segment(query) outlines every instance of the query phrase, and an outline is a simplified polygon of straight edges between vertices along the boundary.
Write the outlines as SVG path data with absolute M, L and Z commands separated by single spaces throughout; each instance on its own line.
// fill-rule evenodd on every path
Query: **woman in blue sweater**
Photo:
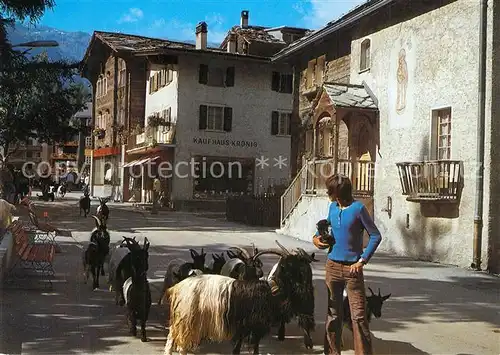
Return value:
M 381 241 L 381 234 L 375 225 L 366 208 L 362 203 L 353 199 L 351 182 L 348 177 L 336 174 L 326 180 L 327 192 L 331 202 L 327 219 L 330 224 L 333 238 L 331 244 L 322 243 L 317 232 L 313 239 L 313 244 L 320 249 L 325 249 L 331 247 L 326 264 L 326 281 L 328 292 L 328 312 L 326 326 L 324 350 L 325 354 L 340 354 L 341 350 L 343 290 L 346 288 L 351 310 L 355 354 L 371 355 L 373 352 L 370 332 L 365 310 L 366 302 L 363 268 L 373 255 Z M 365 229 L 370 237 L 367 248 L 363 251 L 363 234 Z

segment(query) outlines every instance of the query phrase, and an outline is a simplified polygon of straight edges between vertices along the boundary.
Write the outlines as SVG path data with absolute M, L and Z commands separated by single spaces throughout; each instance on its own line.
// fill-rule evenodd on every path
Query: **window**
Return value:
M 125 123 L 125 111 L 122 109 L 120 109 L 118 113 L 118 119 L 117 123 L 121 125 L 124 125 Z
M 92 136 L 87 136 L 89 137 L 85 137 L 85 144 L 86 148 L 91 148 L 92 144 Z
M 96 119 L 95 126 L 95 128 L 101 128 L 102 124 L 102 112 L 98 112 Z
M 41 152 L 36 151 L 34 152 L 33 153 L 33 157 L 36 159 L 40 159 L 41 157 Z
M 223 87 L 230 87 L 234 86 L 235 76 L 235 67 L 229 67 L 225 70 L 221 68 L 217 67 L 210 67 L 205 64 L 200 64 L 199 69 L 199 83 L 210 86 Z
M 272 114 L 271 135 L 291 135 L 291 113 L 287 112 L 273 111 Z
M 224 86 L 224 73 L 222 69 L 223 68 L 211 68 L 208 73 L 208 81 L 207 85 L 212 86 L 217 86 L 221 87 Z
M 230 107 L 216 106 L 200 105 L 199 114 L 199 130 L 207 130 L 224 131 L 228 132 L 232 130 L 232 108 Z
M 286 93 L 291 94 L 293 91 L 293 74 L 285 73 L 273 72 L 272 75 L 272 90 L 275 91 L 282 93 Z
M 442 109 L 434 110 L 432 114 L 432 155 L 433 153 L 432 159 L 443 160 L 447 160 L 451 159 L 451 108 L 446 108 Z
M 166 68 L 156 72 L 149 78 L 149 93 L 152 94 L 156 92 L 161 89 L 161 88 L 169 85 L 173 80 L 173 71 L 172 66 L 168 65 Z
M 119 87 L 124 87 L 126 84 L 126 69 L 124 68 L 119 71 Z
M 85 164 L 89 166 L 91 165 L 91 163 L 92 157 L 90 156 L 85 156 Z
M 370 39 L 366 39 L 361 42 L 360 58 L 360 71 L 368 70 L 370 67 Z
M 162 117 L 164 121 L 170 123 L 171 121 L 171 108 L 167 108 L 169 109 L 164 109 L 162 112 Z
M 33 152 L 31 151 L 26 151 L 26 158 L 29 159 L 33 158 Z

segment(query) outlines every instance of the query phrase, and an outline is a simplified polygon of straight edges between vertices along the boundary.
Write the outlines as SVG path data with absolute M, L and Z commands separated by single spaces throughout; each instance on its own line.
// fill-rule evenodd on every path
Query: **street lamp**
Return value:
M 10 46 L 13 48 L 18 47 L 29 47 L 33 48 L 50 47 L 58 47 L 59 45 L 60 44 L 56 41 L 52 40 L 41 40 L 37 41 L 33 41 L 21 43 L 14 45 Z

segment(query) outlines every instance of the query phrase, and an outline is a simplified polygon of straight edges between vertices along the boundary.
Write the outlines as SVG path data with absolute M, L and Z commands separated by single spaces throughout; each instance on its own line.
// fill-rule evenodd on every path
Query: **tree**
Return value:
M 72 76 L 76 74 L 74 69 L 70 69 L 71 64 L 63 65 L 54 65 L 48 61 L 46 54 L 37 55 L 33 60 L 28 59 L 21 54 L 17 54 L 0 70 L 0 146 L 2 162 L 6 162 L 11 154 L 16 151 L 21 143 L 25 142 L 30 138 L 35 138 L 39 141 L 50 143 L 64 141 L 76 134 L 79 128 L 72 126 L 72 117 L 84 107 L 90 96 L 83 87 L 72 82 Z

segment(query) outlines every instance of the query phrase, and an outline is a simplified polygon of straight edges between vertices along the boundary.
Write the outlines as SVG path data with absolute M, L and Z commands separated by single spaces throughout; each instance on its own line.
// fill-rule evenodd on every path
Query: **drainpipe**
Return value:
M 488 7 L 487 0 L 481 0 L 480 18 L 479 57 L 479 74 L 478 97 L 477 143 L 477 162 L 478 166 L 476 170 L 476 194 L 475 199 L 474 222 L 473 251 L 473 261 L 470 267 L 476 270 L 481 270 L 482 233 L 483 221 L 484 176 L 484 155 L 485 133 L 485 97 L 486 75 L 487 38 L 487 13 Z

